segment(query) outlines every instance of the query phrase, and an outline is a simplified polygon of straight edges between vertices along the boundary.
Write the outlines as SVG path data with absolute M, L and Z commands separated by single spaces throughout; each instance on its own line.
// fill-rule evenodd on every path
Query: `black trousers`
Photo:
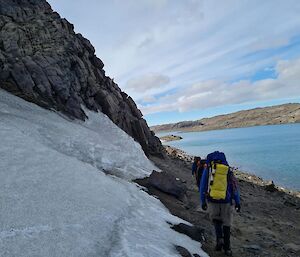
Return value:
M 215 231 L 217 240 L 217 245 L 220 241 L 220 239 L 224 239 L 224 250 L 229 250 L 230 248 L 230 226 L 223 226 L 222 221 L 216 220 L 213 221 L 215 227 Z

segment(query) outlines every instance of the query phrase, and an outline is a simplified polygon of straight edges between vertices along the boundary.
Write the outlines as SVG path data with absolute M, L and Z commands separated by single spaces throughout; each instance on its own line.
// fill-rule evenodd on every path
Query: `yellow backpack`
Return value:
M 228 181 L 228 177 L 229 167 L 226 165 L 215 163 L 212 162 L 209 174 L 209 179 L 208 192 L 210 197 L 215 200 L 225 200 L 226 196 L 227 187 Z

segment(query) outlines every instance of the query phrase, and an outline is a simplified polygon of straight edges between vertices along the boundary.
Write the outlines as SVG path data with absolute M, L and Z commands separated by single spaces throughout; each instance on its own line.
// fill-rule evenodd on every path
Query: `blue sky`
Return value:
M 89 39 L 95 47 L 98 57 L 102 59 L 105 65 L 106 74 L 113 78 L 123 90 L 133 97 L 150 125 L 197 119 L 240 110 L 290 102 L 300 102 L 300 0 L 223 0 L 112 0 L 108 1 L 92 0 L 87 1 L 79 0 L 49 0 L 53 8 L 75 25 L 75 30 Z

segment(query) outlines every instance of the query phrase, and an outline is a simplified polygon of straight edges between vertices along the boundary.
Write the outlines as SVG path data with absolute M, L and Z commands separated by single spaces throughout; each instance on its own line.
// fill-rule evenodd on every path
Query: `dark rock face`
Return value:
M 182 223 L 172 226 L 172 230 L 173 229 L 178 232 L 184 234 L 188 236 L 192 239 L 196 241 L 201 242 L 205 241 L 204 233 L 204 229 L 201 228 L 196 226 L 191 226 Z
M 277 192 L 278 190 L 275 185 L 273 181 L 272 182 L 264 187 L 266 191 L 271 192 Z
M 197 254 L 193 254 L 193 255 L 185 248 L 181 246 L 175 246 L 175 248 L 179 254 L 183 257 L 201 257 Z
M 84 106 L 91 110 L 103 112 L 117 125 L 140 143 L 146 154 L 162 155 L 162 147 L 160 141 L 149 128 L 140 111 L 132 99 L 117 86 L 113 80 L 106 76 L 103 69 L 104 65 L 100 59 L 96 57 L 94 48 L 89 41 L 80 34 L 75 33 L 72 25 L 65 19 L 61 19 L 58 13 L 53 12 L 49 4 L 44 0 L 0 0 L 0 87 L 24 99 L 35 103 L 45 108 L 54 109 L 64 113 L 70 117 L 83 120 L 87 118 L 81 107 Z
M 148 180 L 149 185 L 154 187 L 159 190 L 163 192 L 174 196 L 179 199 L 183 199 L 186 193 L 187 189 L 184 183 L 183 182 L 172 175 L 165 172 L 161 172 L 153 171 L 149 178 L 149 182 Z
M 179 254 L 183 257 L 192 257 L 191 253 L 185 248 L 181 246 L 175 246 L 176 249 Z

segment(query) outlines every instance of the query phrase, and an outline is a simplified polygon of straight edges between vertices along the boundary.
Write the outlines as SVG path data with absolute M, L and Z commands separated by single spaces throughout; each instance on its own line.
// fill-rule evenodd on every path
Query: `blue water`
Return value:
M 230 129 L 200 132 L 180 133 L 182 132 L 162 133 L 157 135 L 172 134 L 183 136 L 183 139 L 179 141 L 168 142 L 164 143 L 181 149 L 192 155 L 206 156 L 207 154 L 216 150 L 222 151 L 226 154 L 228 162 L 232 166 L 237 167 L 241 170 L 253 173 L 267 180 L 273 180 L 275 184 L 295 190 L 300 190 L 300 124 L 289 124 L 285 125 L 260 126 L 245 128 Z

